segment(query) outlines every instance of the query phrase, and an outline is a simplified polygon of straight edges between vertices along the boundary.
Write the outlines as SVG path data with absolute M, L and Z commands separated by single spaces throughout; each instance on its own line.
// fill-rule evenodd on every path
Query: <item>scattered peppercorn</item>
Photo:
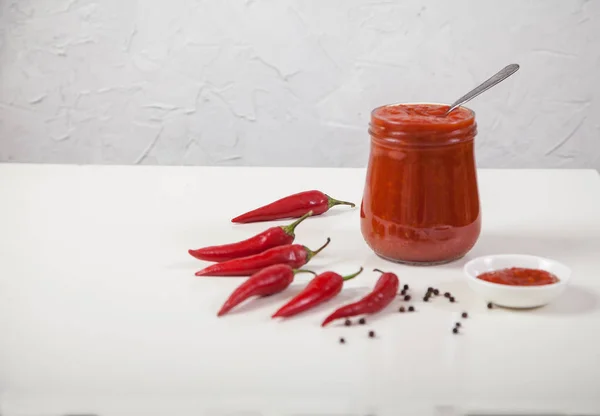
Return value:
M 404 289 L 405 291 L 409 289 L 409 285 L 405 284 L 403 287 L 403 291 Z
M 405 308 L 404 307 L 400 307 L 399 310 L 399 312 L 405 312 Z
M 406 290 L 402 290 L 401 293 L 402 296 L 406 295 Z
M 444 295 L 444 297 L 448 298 L 452 296 L 451 295 L 449 292 L 445 292 Z
M 345 322 L 345 326 L 351 326 L 352 324 L 351 320 L 350 319 L 346 319 Z
M 490 309 L 494 308 L 493 307 L 493 305 L 491 302 L 487 304 L 487 308 Z
M 366 319 L 364 318 L 360 318 L 360 320 L 358 321 L 360 325 L 364 325 L 366 323 Z
M 408 311 L 411 312 L 415 311 L 415 308 L 413 306 L 409 306 Z
M 454 327 L 456 328 L 453 328 L 452 332 L 455 334 L 459 334 L 457 333 L 459 332 L 458 327 Z
M 342 344 L 346 343 L 345 342 L 345 340 L 343 337 L 339 339 L 339 342 Z
M 427 291 L 430 292 L 432 292 L 434 289 L 432 287 L 428 287 Z
M 455 302 L 455 298 L 451 296 L 449 299 L 450 302 L 453 303 Z
M 463 317 L 461 318 L 467 318 L 468 316 L 467 312 L 463 312 L 461 316 Z
M 430 297 L 426 295 L 423 299 L 424 302 L 428 302 L 429 298 Z
M 435 296 L 436 294 L 436 296 L 440 294 L 438 293 L 440 293 L 438 289 L 434 289 L 433 292 Z
M 460 322 L 456 322 L 455 325 L 456 328 L 461 327 L 461 323 Z
M 404 298 L 405 301 L 409 301 L 411 298 L 411 296 L 410 295 L 406 295 Z
M 375 336 L 375 332 L 373 331 L 369 331 L 368 335 L 369 335 L 370 338 L 374 338 Z

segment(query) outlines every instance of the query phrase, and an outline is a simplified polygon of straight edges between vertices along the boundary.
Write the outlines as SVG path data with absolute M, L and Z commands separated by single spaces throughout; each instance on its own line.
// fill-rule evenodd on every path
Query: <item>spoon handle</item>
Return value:
M 504 80 L 516 72 L 521 67 L 517 64 L 510 64 L 481 84 L 454 102 L 447 111 L 446 115 L 458 107 L 474 98 L 490 88 Z

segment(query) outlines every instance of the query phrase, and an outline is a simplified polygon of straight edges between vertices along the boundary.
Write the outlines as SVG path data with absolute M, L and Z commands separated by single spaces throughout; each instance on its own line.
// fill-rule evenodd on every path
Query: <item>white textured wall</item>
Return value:
M 367 123 L 373 106 L 400 101 L 450 101 L 510 62 L 523 65 L 515 76 L 471 103 L 479 118 L 478 164 L 485 167 L 600 167 L 600 0 L 457 0 L 451 1 L 367 0 L 0 0 L 0 161 L 89 163 L 243 165 L 364 166 L 368 153 Z

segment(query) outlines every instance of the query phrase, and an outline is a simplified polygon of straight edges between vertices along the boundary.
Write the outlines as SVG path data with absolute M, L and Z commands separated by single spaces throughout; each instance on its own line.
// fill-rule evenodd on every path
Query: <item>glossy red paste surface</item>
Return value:
M 469 125 L 473 123 L 473 113 L 464 108 L 459 108 L 450 113 L 448 116 L 443 116 L 449 107 L 444 105 L 426 104 L 411 104 L 409 105 L 394 105 L 381 107 L 374 110 L 373 117 L 373 122 L 393 129 L 394 125 L 400 126 L 402 130 L 429 130 L 446 131 L 453 130 L 462 125 Z
M 544 270 L 513 267 L 485 273 L 477 276 L 479 279 L 494 283 L 515 286 L 536 286 L 552 284 L 557 282 L 560 280 L 553 274 Z
M 479 236 L 481 224 L 473 140 L 476 134 L 475 116 L 469 109 L 459 108 L 446 117 L 442 116 L 448 107 L 434 104 L 407 104 L 379 107 L 372 112 L 371 127 L 371 150 L 361 210 L 361 230 L 366 242 L 378 255 L 394 261 L 410 263 L 441 263 L 460 258 L 472 248 Z

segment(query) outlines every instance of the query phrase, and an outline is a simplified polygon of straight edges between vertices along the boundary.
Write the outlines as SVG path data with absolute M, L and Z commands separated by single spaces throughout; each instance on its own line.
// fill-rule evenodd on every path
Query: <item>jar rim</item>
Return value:
M 438 107 L 450 107 L 446 104 L 418 102 L 413 103 L 405 103 L 389 104 L 377 107 L 371 111 L 371 121 L 369 127 L 369 132 L 372 138 L 381 140 L 397 142 L 398 144 L 423 145 L 427 146 L 449 144 L 473 139 L 477 130 L 477 126 L 475 118 L 475 112 L 469 108 L 461 106 L 460 109 L 467 112 L 466 116 L 457 120 L 449 120 L 444 117 L 440 117 L 440 122 L 428 124 L 417 116 L 413 122 L 400 120 L 400 121 L 378 116 L 377 112 L 390 107 L 417 105 L 430 105 Z
M 396 122 L 380 117 L 376 117 L 376 113 L 381 110 L 385 108 L 405 106 L 424 105 L 438 106 L 445 107 L 450 107 L 450 105 L 442 103 L 430 102 L 399 102 L 395 103 L 387 104 L 376 107 L 371 111 L 371 115 L 372 119 L 376 118 L 383 121 L 392 126 L 409 126 L 414 124 L 401 122 Z M 453 123 L 445 123 L 446 126 L 454 126 L 458 127 L 465 124 L 472 124 L 470 122 L 475 120 L 476 116 L 475 111 L 468 107 L 464 106 L 460 106 L 455 109 L 464 109 L 469 113 L 470 117 L 459 120 Z

